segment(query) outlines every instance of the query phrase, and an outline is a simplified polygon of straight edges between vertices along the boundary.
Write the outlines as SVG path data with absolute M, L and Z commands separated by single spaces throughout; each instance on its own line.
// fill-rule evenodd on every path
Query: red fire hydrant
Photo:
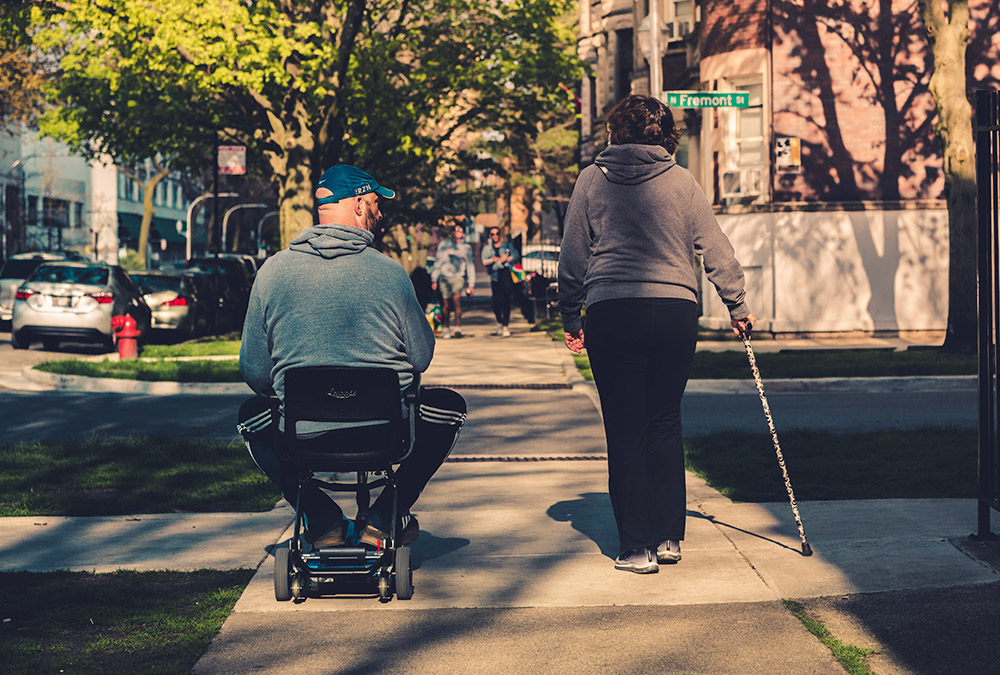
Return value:
M 138 355 L 138 348 L 137 339 L 141 334 L 134 318 L 130 314 L 115 316 L 111 318 L 111 326 L 117 338 L 117 346 L 120 359 L 135 359 Z

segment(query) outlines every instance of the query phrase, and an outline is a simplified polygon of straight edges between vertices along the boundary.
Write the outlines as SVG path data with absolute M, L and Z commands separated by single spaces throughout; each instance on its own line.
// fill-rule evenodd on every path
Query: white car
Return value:
M 553 280 L 557 277 L 560 247 L 556 245 L 523 245 L 521 264 L 526 274 L 534 273 Z
M 44 262 L 64 260 L 83 260 L 78 255 L 70 253 L 52 252 L 34 252 L 14 255 L 0 267 L 0 322 L 9 322 L 12 318 L 15 294 L 18 287 Z
M 150 311 L 139 289 L 121 267 L 101 263 L 47 262 L 38 267 L 16 291 L 11 328 L 11 345 L 16 349 L 28 349 L 33 341 L 41 340 L 46 351 L 58 350 L 60 341 L 81 341 L 101 343 L 110 349 L 116 341 L 111 325 L 111 317 L 128 314 L 136 321 L 143 337 L 147 336 L 150 323 Z

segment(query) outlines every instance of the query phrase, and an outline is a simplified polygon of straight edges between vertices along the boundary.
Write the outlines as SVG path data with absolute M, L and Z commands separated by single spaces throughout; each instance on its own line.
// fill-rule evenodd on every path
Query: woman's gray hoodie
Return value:
M 675 163 L 673 156 L 660 146 L 624 144 L 608 146 L 579 176 L 567 209 L 559 265 L 559 303 L 565 332 L 574 332 L 582 327 L 581 307 L 614 298 L 658 297 L 697 300 L 698 278 L 695 254 L 701 254 L 707 275 L 736 321 L 751 313 L 744 302 L 744 275 L 730 242 L 722 231 L 700 186 L 689 172 Z
M 423 372 L 430 364 L 434 347 L 434 335 L 417 300 L 409 277 L 399 264 L 371 248 L 373 234 L 360 228 L 340 225 L 319 225 L 309 228 L 291 242 L 290 248 L 275 254 L 259 271 L 252 288 L 240 353 L 240 372 L 256 394 L 283 396 L 283 373 L 289 367 L 323 365 L 388 366 L 399 372 L 401 389 L 412 381 L 411 371 Z

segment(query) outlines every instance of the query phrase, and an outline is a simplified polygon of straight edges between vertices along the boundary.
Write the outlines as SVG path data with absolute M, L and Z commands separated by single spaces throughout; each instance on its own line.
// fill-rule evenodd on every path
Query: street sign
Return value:
M 239 146 L 218 146 L 218 172 L 221 174 L 236 175 L 244 175 L 246 172 L 246 147 L 241 145 Z
M 749 108 L 749 91 L 716 91 L 712 92 L 700 91 L 671 91 L 665 93 L 668 106 L 674 108 L 720 108 L 724 107 L 739 108 Z

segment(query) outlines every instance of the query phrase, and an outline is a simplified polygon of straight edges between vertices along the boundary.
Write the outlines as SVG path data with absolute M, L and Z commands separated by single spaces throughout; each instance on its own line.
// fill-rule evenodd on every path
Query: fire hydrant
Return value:
M 117 338 L 117 346 L 120 359 L 135 359 L 138 355 L 138 348 L 137 339 L 141 334 L 135 319 L 128 314 L 115 316 L 111 318 L 111 327 Z

